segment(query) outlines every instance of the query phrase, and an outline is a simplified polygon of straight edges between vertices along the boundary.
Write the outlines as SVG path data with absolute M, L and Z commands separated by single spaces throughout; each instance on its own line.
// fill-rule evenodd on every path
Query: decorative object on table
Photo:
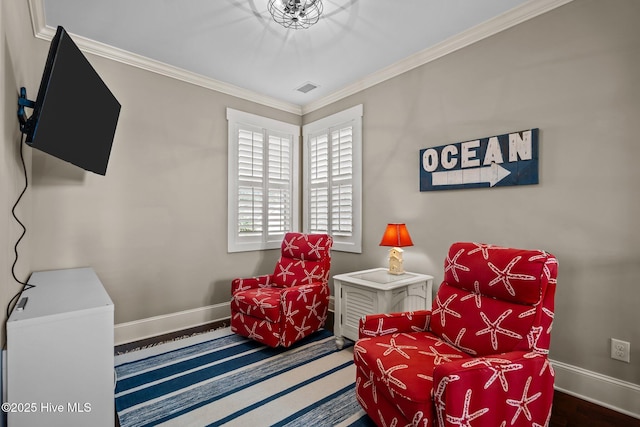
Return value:
M 279 24 L 286 28 L 301 29 L 309 28 L 313 24 L 317 23 L 323 10 L 323 5 L 321 0 L 268 0 L 268 9 L 275 21 Z
M 394 274 L 404 274 L 403 261 L 403 252 L 402 247 L 413 246 L 413 244 L 406 225 L 402 223 L 392 223 L 388 224 L 381 241 L 379 245 L 393 247 L 389 251 L 389 273 Z
M 354 348 L 354 361 L 356 365 L 356 392 L 360 403 L 377 425 L 465 425 L 479 427 L 548 425 L 554 394 L 554 372 L 548 359 L 557 275 L 557 259 L 546 251 L 517 249 L 465 242 L 452 244 L 444 264 L 444 279 L 438 290 L 432 310 L 366 316 L 360 322 L 359 338 Z
M 538 184 L 538 167 L 539 163 L 538 152 L 538 140 L 539 128 L 522 131 L 424 149 L 420 150 L 420 191 L 509 186 Z
M 330 267 L 330 252 L 333 242 L 331 236 L 323 234 L 286 233 L 281 246 L 281 255 L 272 274 L 249 278 L 233 279 L 231 286 L 231 331 L 255 340 L 272 347 L 287 347 L 323 327 L 327 317 L 330 292 L 328 285 L 328 279 Z

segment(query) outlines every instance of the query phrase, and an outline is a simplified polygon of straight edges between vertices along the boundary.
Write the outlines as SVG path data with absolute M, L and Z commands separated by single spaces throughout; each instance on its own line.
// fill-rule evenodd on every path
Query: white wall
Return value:
M 406 222 L 415 245 L 405 251 L 405 268 L 435 275 L 438 283 L 442 278 L 444 257 L 451 241 L 466 240 L 548 250 L 559 258 L 559 273 L 551 354 L 552 359 L 640 385 L 640 226 L 640 210 L 637 123 L 640 116 L 640 2 L 629 0 L 578 0 L 303 117 L 306 123 L 353 105 L 364 103 L 364 247 L 362 256 L 337 256 L 332 274 L 383 264 L 386 250 L 377 245 L 387 222 Z M 496 135 L 540 127 L 540 185 L 428 192 L 419 192 L 419 149 Z M 609 359 L 609 339 L 613 337 L 631 342 L 632 364 Z
M 35 85 L 39 84 L 39 76 L 25 65 L 29 60 L 21 53 L 26 41 L 32 38 L 28 31 L 24 33 L 20 28 L 29 18 L 28 13 L 18 2 L 1 2 L 0 7 L 0 84 L 0 196 L 0 239 L 3 243 L 0 247 L 0 275 L 2 282 L 0 289 L 0 319 L 6 320 L 6 307 L 10 300 L 22 287 L 14 280 L 11 272 L 15 257 L 14 252 L 14 245 L 22 233 L 22 229 L 14 219 L 11 211 L 25 185 L 23 168 L 20 158 L 20 132 L 16 113 L 19 88 L 27 84 Z M 19 258 L 15 268 L 16 277 L 22 281 L 26 281 L 30 273 L 29 261 L 30 253 L 30 234 L 26 234 L 18 247 Z M 27 191 L 14 211 L 18 217 L 26 225 L 31 224 L 31 194 Z M 25 149 L 25 161 L 28 175 L 31 169 L 31 160 L 29 150 Z M 0 339 L 4 344 L 5 332 L 4 326 L 0 333 Z

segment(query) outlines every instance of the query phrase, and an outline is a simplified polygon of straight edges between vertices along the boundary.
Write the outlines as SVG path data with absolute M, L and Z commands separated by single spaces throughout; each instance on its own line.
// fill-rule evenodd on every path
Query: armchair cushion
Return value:
M 553 312 L 553 299 L 557 269 L 557 262 L 554 256 L 544 251 L 515 249 L 483 244 L 461 242 L 452 244 L 444 264 L 445 275 L 435 300 L 430 327 L 432 331 L 470 354 L 481 356 L 515 350 L 535 349 L 543 352 L 547 351 L 550 339 L 549 328 Z
M 535 313 L 531 306 L 515 304 L 463 291 L 444 282 L 440 288 L 434 302 L 434 307 L 430 326 L 433 332 L 471 355 L 482 356 L 520 349 L 527 349 L 529 345 L 527 337 L 534 323 Z
M 460 242 L 451 245 L 445 262 L 444 281 L 450 285 L 473 293 L 514 303 L 532 305 L 538 302 L 551 277 L 548 264 L 549 254 L 543 251 L 515 249 L 485 244 Z
M 287 287 L 299 285 L 307 285 L 316 282 L 321 283 L 328 280 L 329 267 L 330 261 L 329 252 L 331 245 L 327 245 L 330 237 L 326 235 L 316 234 L 287 233 L 285 236 L 281 245 L 281 256 L 275 268 L 272 278 L 272 286 Z
M 270 322 L 279 322 L 281 317 L 281 291 L 273 288 L 253 288 L 237 293 L 236 297 L 232 299 L 231 304 L 232 311 L 239 312 L 244 314 L 257 316 Z
M 360 368 L 368 378 L 379 378 L 379 382 L 377 392 L 385 395 L 389 399 L 394 399 L 401 411 L 408 413 L 414 413 L 418 410 L 424 411 L 431 407 L 434 369 L 438 365 L 448 362 L 470 359 L 469 355 L 451 345 L 429 332 L 417 332 L 415 333 L 399 333 L 358 340 L 354 350 L 354 357 L 358 359 Z

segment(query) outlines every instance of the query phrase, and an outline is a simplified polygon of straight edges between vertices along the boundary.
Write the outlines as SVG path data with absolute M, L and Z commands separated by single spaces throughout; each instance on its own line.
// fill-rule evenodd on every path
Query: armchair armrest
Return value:
M 435 367 L 433 376 L 434 384 L 433 396 L 439 425 L 450 425 L 462 416 L 473 419 L 472 427 L 493 427 L 501 425 L 522 425 L 523 421 L 527 425 L 548 425 L 553 397 L 554 372 L 547 357 L 539 353 L 520 351 L 514 351 L 495 355 L 453 361 L 444 363 Z
M 431 310 L 418 310 L 420 311 L 367 315 L 360 319 L 359 324 L 359 338 L 372 337 L 396 333 L 410 332 L 419 332 L 428 330 L 431 314 Z
M 233 296 L 236 292 L 251 289 L 262 287 L 266 287 L 268 285 L 272 282 L 272 275 L 264 275 L 248 278 L 237 278 L 232 281 L 231 288 L 231 293 Z

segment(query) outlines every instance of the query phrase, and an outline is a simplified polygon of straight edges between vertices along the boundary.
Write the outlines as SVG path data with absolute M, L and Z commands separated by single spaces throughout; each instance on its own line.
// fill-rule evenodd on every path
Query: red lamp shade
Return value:
M 398 247 L 413 246 L 413 243 L 410 236 L 405 224 L 394 223 L 392 224 L 388 224 L 381 241 L 379 245 L 384 246 Z

